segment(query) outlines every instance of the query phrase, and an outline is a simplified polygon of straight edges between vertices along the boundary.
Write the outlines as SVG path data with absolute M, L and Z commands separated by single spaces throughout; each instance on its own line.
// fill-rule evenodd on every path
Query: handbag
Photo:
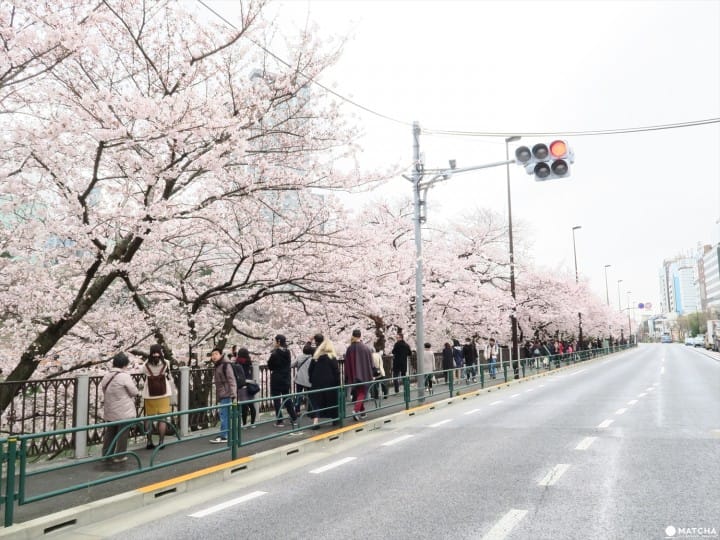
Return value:
M 246 389 L 249 395 L 252 396 L 256 394 L 260 391 L 260 386 L 254 382 L 248 381 L 246 384 Z

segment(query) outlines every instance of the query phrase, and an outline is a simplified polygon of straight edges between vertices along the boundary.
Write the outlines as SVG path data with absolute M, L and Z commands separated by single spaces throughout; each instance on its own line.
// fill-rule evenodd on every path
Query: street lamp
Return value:
M 575 231 L 582 228 L 582 227 L 578 225 L 573 227 L 572 226 L 573 244 L 573 251 L 574 257 L 575 271 L 576 285 L 579 281 L 577 263 L 576 246 L 575 235 Z M 582 347 L 583 340 L 582 327 L 582 321 L 581 312 L 578 312 L 578 325 L 579 329 L 578 336 L 578 348 Z
M 604 267 L 605 274 L 606 294 L 606 300 L 608 307 L 609 305 L 609 299 L 608 286 L 607 269 L 613 265 L 607 264 Z
M 618 301 L 618 310 L 620 311 L 622 310 L 621 305 L 620 285 L 623 281 L 622 279 L 618 280 L 617 281 Z
M 513 302 L 511 317 L 511 360 L 519 361 L 519 350 L 518 333 L 515 302 L 516 298 L 514 266 L 513 232 L 512 227 L 511 190 L 510 177 L 510 168 L 508 163 L 506 166 L 506 176 L 508 208 L 509 246 L 510 284 L 511 295 Z M 513 136 L 505 138 L 506 158 L 509 161 L 509 143 L 518 141 L 522 138 L 519 136 Z M 518 373 L 515 378 L 520 378 Z

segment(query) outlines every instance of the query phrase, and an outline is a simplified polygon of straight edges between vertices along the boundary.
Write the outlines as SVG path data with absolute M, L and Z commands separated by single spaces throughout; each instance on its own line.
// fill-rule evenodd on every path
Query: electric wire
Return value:
M 594 136 L 647 132 L 683 128 L 720 123 L 720 118 L 708 118 L 706 119 L 696 120 L 666 124 L 598 130 L 530 132 L 490 132 L 451 130 L 427 128 L 421 128 L 421 134 L 426 135 L 435 135 L 463 137 L 507 138 L 513 136 L 527 137 Z M 301 72 L 297 72 L 308 80 L 332 95 L 353 106 L 378 117 L 396 123 L 407 126 L 413 126 L 412 122 L 401 120 L 376 111 L 340 94 Z M 251 38 L 245 37 L 252 43 L 266 53 L 287 67 L 293 67 L 288 62 Z M 197 0 L 200 4 L 233 29 L 239 31 L 236 26 L 215 10 L 206 4 L 204 0 Z

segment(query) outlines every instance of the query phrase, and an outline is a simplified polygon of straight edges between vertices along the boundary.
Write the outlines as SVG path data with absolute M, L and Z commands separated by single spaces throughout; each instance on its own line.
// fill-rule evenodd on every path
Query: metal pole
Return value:
M 576 226 L 572 228 L 573 244 L 574 261 L 575 271 L 576 284 L 579 282 L 578 275 L 577 260 L 576 251 L 575 230 L 579 229 L 580 227 L 581 226 Z
M 575 270 L 576 284 L 580 283 L 579 282 L 579 277 L 577 263 L 575 232 L 576 230 L 581 228 L 581 226 L 575 226 L 572 228 L 573 242 L 573 247 Z M 582 319 L 581 312 L 578 312 L 578 325 L 579 329 L 578 336 L 578 345 L 576 349 L 582 348 L 583 337 L 582 328 Z
M 88 425 L 89 411 L 89 375 L 84 374 L 76 376 L 76 399 L 74 425 L 73 427 L 85 427 Z M 75 432 L 75 439 L 74 458 L 80 459 L 88 457 L 87 440 L 88 432 L 85 430 Z
M 416 120 L 413 124 L 413 159 L 414 165 L 412 178 L 414 202 L 414 224 L 416 255 L 416 268 L 415 272 L 416 282 L 416 311 L 415 315 L 416 323 L 416 337 L 417 393 L 419 401 L 424 399 L 424 386 L 422 377 L 423 371 L 424 331 L 423 308 L 423 278 L 421 220 L 421 204 L 425 203 L 420 198 L 420 183 L 423 177 L 419 143 L 420 129 L 419 124 Z
M 608 283 L 607 272 L 607 268 L 611 266 L 612 265 L 605 265 L 604 270 L 605 268 L 605 274 L 606 294 L 606 300 L 608 307 L 609 305 L 609 300 Z
M 618 301 L 618 310 L 620 311 L 622 310 L 621 305 L 621 299 L 620 288 L 620 284 L 623 280 L 622 279 L 617 281 Z
M 506 166 L 507 197 L 508 205 L 508 219 L 509 241 L 510 286 L 513 303 L 511 314 L 511 339 L 512 345 L 510 362 L 514 359 L 519 362 L 520 357 L 519 352 L 518 332 L 515 301 L 516 301 L 515 275 L 514 272 L 514 255 L 512 217 L 511 196 L 510 169 L 509 162 Z M 506 160 L 509 160 L 509 143 L 520 140 L 519 136 L 505 138 L 506 154 Z

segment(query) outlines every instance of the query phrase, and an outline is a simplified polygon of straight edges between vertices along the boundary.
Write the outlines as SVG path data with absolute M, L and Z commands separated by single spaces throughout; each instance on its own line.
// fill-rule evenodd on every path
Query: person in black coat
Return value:
M 405 342 L 402 334 L 397 334 L 397 340 L 391 352 L 393 356 L 393 360 L 392 364 L 393 368 L 393 374 L 392 372 L 395 393 L 399 393 L 399 377 L 404 377 L 407 372 L 408 359 L 412 356 L 412 352 L 409 345 Z
M 292 399 L 288 398 L 283 399 L 282 396 L 290 393 L 291 379 L 291 355 L 287 348 L 286 337 L 278 334 L 275 338 L 275 347 L 270 356 L 267 366 L 270 372 L 270 394 L 274 397 L 273 401 L 276 415 L 276 427 L 284 427 L 284 423 L 281 410 L 283 400 L 291 420 L 292 426 L 296 428 L 297 422 L 297 417 Z
M 312 386 L 311 398 L 313 409 L 313 426 L 317 426 L 320 417 L 338 419 L 338 388 L 340 384 L 340 374 L 337 356 L 332 342 L 325 338 L 314 353 L 309 369 L 309 375 Z
M 442 353 L 442 369 L 444 372 L 444 378 L 447 383 L 449 376 L 449 371 L 454 368 L 454 358 L 452 346 L 449 342 L 445 342 L 444 347 Z

